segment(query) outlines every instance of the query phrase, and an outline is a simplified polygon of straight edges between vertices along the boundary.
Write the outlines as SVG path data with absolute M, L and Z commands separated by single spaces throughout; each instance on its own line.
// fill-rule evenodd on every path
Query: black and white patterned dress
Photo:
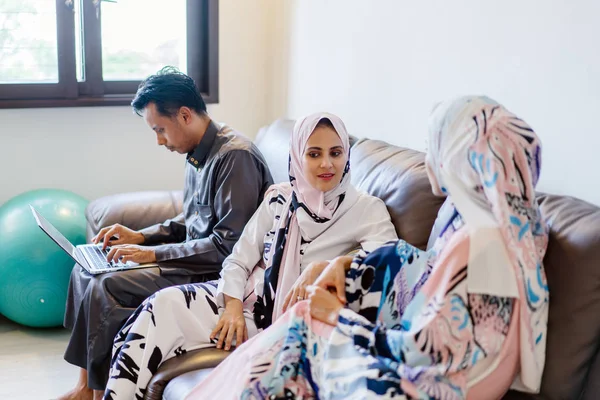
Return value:
M 285 198 L 281 192 L 273 191 L 263 202 L 246 227 L 231 256 L 225 260 L 220 281 L 183 285 L 164 289 L 149 297 L 135 312 L 115 338 L 109 380 L 104 399 L 122 399 L 143 398 L 149 381 L 163 361 L 192 350 L 215 346 L 210 336 L 218 321 L 223 310 L 223 294 L 243 300 L 245 319 L 249 337 L 253 337 L 259 330 L 256 325 L 254 316 L 258 297 L 263 295 L 265 269 L 260 267 L 267 264 L 268 251 L 275 234 L 274 227 L 284 211 Z M 347 253 L 358 247 L 370 251 L 397 237 L 384 203 L 380 199 L 359 192 L 356 203 L 321 234 L 309 241 L 303 239 L 300 251 L 301 257 L 301 270 L 313 261 L 328 260 Z

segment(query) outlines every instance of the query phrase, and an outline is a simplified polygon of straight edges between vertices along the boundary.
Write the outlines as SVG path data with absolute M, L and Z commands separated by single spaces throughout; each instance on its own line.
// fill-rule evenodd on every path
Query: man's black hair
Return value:
M 140 115 L 145 108 L 151 103 L 155 104 L 158 112 L 163 116 L 174 117 L 181 107 L 185 106 L 200 114 L 206 113 L 206 105 L 193 79 L 192 78 L 173 67 L 164 67 L 156 74 L 149 77 L 142 81 L 131 104 L 135 112 Z

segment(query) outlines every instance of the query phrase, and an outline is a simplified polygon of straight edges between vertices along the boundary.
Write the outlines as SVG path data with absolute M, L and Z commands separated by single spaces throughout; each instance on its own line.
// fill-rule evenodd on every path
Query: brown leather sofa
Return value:
M 585 400 L 600 399 L 600 208 L 573 197 L 539 194 L 539 202 L 551 229 L 550 241 L 545 261 L 550 293 L 550 308 L 546 363 L 540 395 L 534 396 L 510 391 L 504 398 L 509 400 L 542 399 L 576 399 Z M 363 138 L 353 140 L 351 159 L 353 185 L 381 198 L 387 205 L 399 236 L 420 248 L 426 248 L 438 210 L 444 200 L 432 195 L 424 167 L 424 153 L 391 145 L 385 142 Z M 168 192 L 164 191 L 120 194 L 97 199 L 87 208 L 88 238 L 94 235 L 101 227 L 118 222 L 133 228 L 138 229 L 174 216 L 181 211 L 181 192 Z M 147 399 L 180 399 L 229 353 L 214 349 L 204 349 L 190 352 L 166 362 L 152 379 L 146 395 Z M 277 183 L 287 180 L 287 152 L 289 136 L 293 125 L 293 121 L 279 120 L 261 130 L 255 141 L 265 157 Z

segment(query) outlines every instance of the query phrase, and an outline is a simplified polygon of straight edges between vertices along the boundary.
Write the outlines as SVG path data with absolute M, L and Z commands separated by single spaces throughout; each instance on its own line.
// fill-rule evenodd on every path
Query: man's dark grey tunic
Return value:
M 95 390 L 104 390 L 108 377 L 113 338 L 135 309 L 149 296 L 159 290 L 170 286 L 204 281 L 218 278 L 223 260 L 230 254 L 244 227 L 259 205 L 267 188 L 272 184 L 272 177 L 262 156 L 250 140 L 226 127 L 221 128 L 211 122 L 201 142 L 187 157 L 184 193 L 183 213 L 171 220 L 142 230 L 145 240 L 144 245 L 155 246 L 155 253 L 159 267 L 108 273 L 93 277 L 77 265 L 72 269 L 64 325 L 73 331 L 65 355 L 65 361 L 88 370 L 88 386 Z

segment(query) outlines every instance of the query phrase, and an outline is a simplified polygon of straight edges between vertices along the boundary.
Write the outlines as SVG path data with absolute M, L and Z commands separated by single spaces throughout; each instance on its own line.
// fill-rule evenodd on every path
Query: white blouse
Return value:
M 359 192 L 357 201 L 344 215 L 314 240 L 301 246 L 301 272 L 310 262 L 329 260 L 348 253 L 360 246 L 363 250 L 372 251 L 379 247 L 386 242 L 397 239 L 397 235 L 386 207 L 382 200 L 363 192 Z M 244 290 L 249 277 L 255 266 L 260 262 L 263 255 L 265 236 L 274 230 L 277 222 L 274 216 L 284 214 L 283 205 L 279 202 L 272 202 L 268 196 L 262 203 L 245 227 L 239 240 L 234 247 L 231 255 L 226 258 L 223 265 L 217 291 L 217 301 L 220 307 L 224 306 L 223 294 L 243 301 Z

